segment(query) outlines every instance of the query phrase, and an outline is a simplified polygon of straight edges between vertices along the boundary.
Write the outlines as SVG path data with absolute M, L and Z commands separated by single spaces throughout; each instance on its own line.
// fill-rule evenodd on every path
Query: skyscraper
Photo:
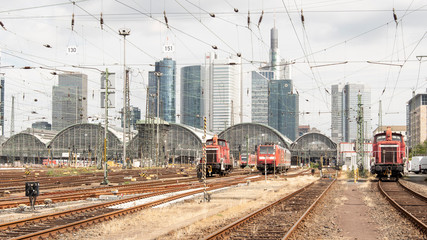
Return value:
M 176 95 L 175 89 L 176 81 L 176 62 L 170 58 L 165 58 L 160 61 L 155 63 L 155 71 L 149 71 L 149 100 L 150 112 L 156 116 L 157 110 L 157 87 L 159 84 L 159 118 L 169 122 L 176 122 L 176 105 L 175 101 Z M 158 84 L 158 78 L 160 81 Z
M 268 119 L 268 125 L 274 128 L 287 137 L 292 140 L 294 140 L 298 137 L 299 115 L 299 100 L 298 95 L 293 93 L 293 87 L 292 80 L 273 80 L 269 82 L 269 91 L 270 93 L 268 99 L 269 106 Z
M 278 46 L 278 30 L 272 27 L 271 32 L 270 61 L 268 65 L 261 67 L 259 72 L 256 71 L 252 72 L 252 94 L 251 98 L 252 104 L 252 108 L 251 112 L 252 122 L 265 124 L 274 128 L 292 140 L 296 139 L 298 135 L 299 115 L 299 100 L 298 95 L 293 92 L 293 83 L 291 79 L 290 67 L 286 61 L 280 59 L 280 52 Z
M 413 96 L 407 103 L 407 129 L 408 137 L 407 135 L 408 143 L 408 148 L 412 148 L 419 144 L 423 143 L 427 138 L 427 93 L 422 93 Z
M 252 85 L 251 100 L 252 104 L 251 111 L 251 116 L 252 122 L 257 123 L 268 125 L 268 103 L 269 105 L 268 98 L 268 86 L 269 82 L 274 76 L 274 72 L 271 71 L 267 72 L 262 72 L 252 71 Z
M 58 86 L 53 86 L 52 93 L 52 130 L 59 131 L 73 124 L 82 123 L 87 122 L 87 75 L 83 74 L 74 73 L 70 74 L 58 74 Z
M 208 99 L 211 100 L 205 104 L 205 109 L 208 120 L 208 130 L 218 133 L 233 125 L 241 122 L 242 116 L 241 91 L 242 87 L 241 72 L 241 59 L 233 56 L 225 59 L 218 59 L 216 55 L 212 54 L 208 54 L 206 57 L 207 74 L 206 81 L 204 85 L 203 94 L 204 99 Z
M 354 142 L 357 137 L 357 123 L 358 95 L 360 92 L 363 108 L 363 117 L 365 122 L 364 127 L 364 138 L 368 140 L 371 136 L 371 122 L 370 118 L 371 116 L 370 103 L 371 95 L 369 87 L 362 84 L 350 84 L 348 83 L 345 85 L 340 84 L 331 86 L 332 93 L 331 97 L 332 103 L 331 124 L 331 137 L 336 143 L 345 142 Z
M 194 66 L 188 66 L 181 68 L 181 123 L 198 128 L 203 128 L 203 117 L 205 116 L 204 105 L 204 101 L 209 100 L 203 98 L 203 88 L 202 84 L 204 84 L 205 68 L 200 65 L 196 65 Z
M 127 127 L 128 129 L 130 124 L 131 129 L 136 130 L 136 122 L 140 120 L 141 120 L 141 112 L 139 108 L 137 107 L 131 106 L 127 109 L 129 109 L 129 111 L 127 115 Z M 123 128 L 124 125 L 123 120 L 124 119 L 123 114 L 124 112 L 122 107 L 121 114 L 121 127 Z

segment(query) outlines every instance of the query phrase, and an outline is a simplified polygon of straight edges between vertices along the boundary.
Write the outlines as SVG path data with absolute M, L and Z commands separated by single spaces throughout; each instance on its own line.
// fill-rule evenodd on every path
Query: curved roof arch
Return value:
M 227 134 L 227 132 L 232 131 L 236 129 L 243 127 L 241 126 L 246 126 L 249 128 L 254 128 L 263 129 L 275 136 L 280 139 L 284 146 L 289 148 L 293 141 L 288 138 L 275 129 L 267 125 L 262 124 L 258 123 L 238 123 L 240 124 L 236 124 L 222 131 L 218 136 L 222 138 L 224 137 L 221 137 Z
M 39 157 L 43 156 L 47 152 L 46 145 L 46 140 L 41 137 L 36 135 L 37 134 L 32 134 L 28 132 L 22 132 L 12 136 L 6 141 L 2 145 L 2 155 L 7 156 L 16 156 L 14 155 L 25 157 Z
M 257 146 L 262 144 L 269 143 L 273 143 L 289 148 L 292 142 L 291 140 L 283 135 L 275 129 L 263 124 L 255 123 L 239 123 L 228 128 L 221 132 L 218 137 L 229 141 L 230 151 L 234 158 L 238 158 L 240 154 L 252 154 L 256 153 Z
M 100 146 L 102 146 L 104 137 L 104 127 L 99 124 L 87 123 L 80 123 L 78 124 L 71 125 L 57 133 L 53 139 L 48 143 L 47 147 L 52 149 L 52 153 L 54 157 L 60 157 L 63 153 L 72 151 L 73 152 L 79 154 L 95 153 L 96 150 L 99 150 Z M 113 155 L 121 154 L 121 150 L 122 142 L 119 138 L 109 127 L 107 137 L 108 151 L 108 155 L 112 157 L 118 157 Z
M 317 152 L 327 151 L 329 152 L 338 150 L 337 149 L 337 144 L 333 141 L 327 136 L 323 134 L 315 132 L 309 132 L 297 138 L 293 144 L 291 146 L 291 150 L 298 151 L 319 151 Z

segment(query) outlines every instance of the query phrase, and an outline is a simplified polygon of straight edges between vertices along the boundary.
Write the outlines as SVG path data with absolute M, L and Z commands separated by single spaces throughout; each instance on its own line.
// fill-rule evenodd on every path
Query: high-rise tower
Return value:
M 52 93 L 52 130 L 59 131 L 73 124 L 82 123 L 87 122 L 87 75 L 83 74 L 74 73 L 70 74 L 58 74 L 58 86 L 53 86 Z
M 200 65 L 193 66 L 188 66 L 181 68 L 181 123 L 198 128 L 203 129 L 203 117 L 206 116 L 204 109 L 204 101 L 208 101 L 208 99 L 204 99 L 203 96 L 204 92 L 202 84 L 204 84 L 205 68 Z
M 170 58 L 165 58 L 160 61 L 155 63 L 155 71 L 149 71 L 149 100 L 150 112 L 156 114 L 157 112 L 157 106 L 159 106 L 159 118 L 169 122 L 176 122 L 176 101 L 175 103 L 176 95 L 175 89 L 176 83 L 176 62 Z M 157 104 L 157 86 L 159 86 L 159 104 Z M 157 81 L 161 81 L 158 83 Z
M 289 138 L 295 140 L 298 135 L 299 115 L 299 106 L 298 95 L 294 93 L 290 72 L 290 67 L 285 61 L 280 59 L 280 52 L 278 46 L 278 31 L 275 27 L 270 30 L 271 42 L 269 55 L 270 59 L 269 64 L 259 69 L 262 71 L 256 71 L 252 72 L 252 109 L 251 113 L 252 117 L 252 122 L 264 124 L 271 126 Z
M 371 115 L 370 106 L 370 101 L 371 97 L 370 88 L 362 84 L 351 84 L 347 83 L 346 85 L 340 84 L 332 85 L 331 89 L 332 91 L 331 98 L 332 102 L 331 125 L 331 139 L 338 143 L 343 142 L 354 142 L 357 137 L 357 122 L 358 96 L 360 93 L 361 97 L 361 102 L 363 106 L 363 117 L 365 121 L 364 131 L 365 139 L 369 139 L 371 134 L 370 127 L 371 129 L 371 123 L 370 119 Z

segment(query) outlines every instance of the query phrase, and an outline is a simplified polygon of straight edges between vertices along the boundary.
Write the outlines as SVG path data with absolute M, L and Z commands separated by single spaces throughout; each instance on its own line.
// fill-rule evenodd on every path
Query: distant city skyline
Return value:
M 425 3 L 421 1 L 365 1 L 341 2 L 334 4 L 309 0 L 295 3 L 280 1 L 248 1 L 236 0 L 231 3 L 203 1 L 194 4 L 170 2 L 166 5 L 158 3 L 147 4 L 133 1 L 84 1 L 59 4 L 55 1 L 33 2 L 17 0 L 8 3 L 0 14 L 4 28 L 0 28 L 1 72 L 5 74 L 4 115 L 4 136 L 10 136 L 11 126 L 12 96 L 14 100 L 14 133 L 21 132 L 37 121 L 51 121 L 53 109 L 52 87 L 58 84 L 58 74 L 74 72 L 88 75 L 87 120 L 93 123 L 103 122 L 104 110 L 100 108 L 99 71 L 116 72 L 116 86 L 115 107 L 109 110 L 110 126 L 120 126 L 120 110 L 123 105 L 123 64 L 125 55 L 127 65 L 130 69 L 130 104 L 140 108 L 142 116 L 146 115 L 148 72 L 153 71 L 153 64 L 168 56 L 176 61 L 176 123 L 181 121 L 178 117 L 181 111 L 180 98 L 180 69 L 185 66 L 206 65 L 205 53 L 212 52 L 220 58 L 232 56 L 241 58 L 241 88 L 241 104 L 238 116 L 242 122 L 251 122 L 251 74 L 270 62 L 271 26 L 279 30 L 275 62 L 281 65 L 292 66 L 292 76 L 286 68 L 284 79 L 292 79 L 295 92 L 299 97 L 299 121 L 301 125 L 309 125 L 327 135 L 331 135 L 331 86 L 338 84 L 369 84 L 371 89 L 371 101 L 365 106 L 371 109 L 372 127 L 376 127 L 378 121 L 379 103 L 381 99 L 383 112 L 382 120 L 384 125 L 406 125 L 406 103 L 412 98 L 412 91 L 416 94 L 425 93 L 427 85 L 425 64 L 427 52 Z M 126 52 L 124 55 L 123 40 L 117 30 L 124 27 L 130 29 L 130 35 L 126 37 Z M 75 25 L 71 27 L 71 17 L 74 13 Z M 215 19 L 206 13 L 215 13 Z M 104 15 L 100 25 L 100 13 Z M 235 106 L 232 115 L 236 115 Z

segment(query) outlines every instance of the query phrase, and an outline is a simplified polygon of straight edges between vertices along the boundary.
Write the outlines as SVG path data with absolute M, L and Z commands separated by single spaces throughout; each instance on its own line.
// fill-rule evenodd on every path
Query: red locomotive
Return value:
M 240 158 L 240 166 L 241 168 L 245 168 L 247 166 L 251 167 L 256 166 L 256 164 L 257 160 L 256 155 L 252 154 L 249 154 L 249 158 L 245 155 L 241 155 Z
M 402 176 L 404 169 L 405 147 L 405 143 L 402 134 L 392 132 L 389 126 L 386 131 L 382 133 L 379 133 L 374 136 L 373 147 L 373 158 L 374 162 L 371 166 L 371 173 L 376 174 L 380 178 L 387 176 L 388 178 L 392 177 L 397 179 L 397 178 Z
M 257 169 L 264 174 L 266 170 L 268 174 L 269 173 L 287 171 L 291 164 L 291 154 L 289 150 L 280 146 L 275 144 L 269 145 L 262 145 L 258 146 L 257 151 Z
M 212 176 L 213 174 L 217 174 L 224 175 L 228 173 L 232 170 L 233 166 L 232 162 L 230 158 L 230 151 L 229 146 L 226 140 L 222 139 L 218 139 L 217 134 L 211 139 L 206 140 L 206 176 Z M 198 168 L 198 175 L 200 175 L 201 171 L 200 165 Z

